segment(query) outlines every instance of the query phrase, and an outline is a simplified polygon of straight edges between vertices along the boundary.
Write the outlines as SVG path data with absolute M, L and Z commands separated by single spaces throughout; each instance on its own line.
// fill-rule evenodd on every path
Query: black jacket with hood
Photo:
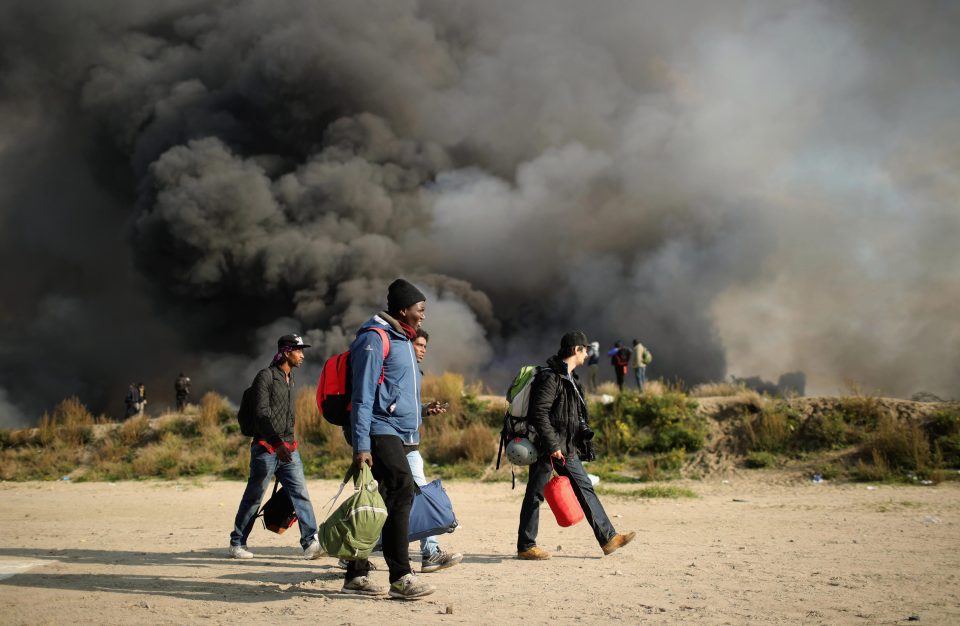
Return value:
M 550 454 L 558 449 L 566 456 L 570 456 L 577 452 L 578 436 L 581 430 L 581 416 L 585 424 L 587 415 L 583 400 L 583 393 L 575 373 L 570 375 L 566 364 L 555 355 L 547 359 L 547 366 L 540 369 L 532 384 L 528 419 L 538 436 L 537 441 L 541 454 Z

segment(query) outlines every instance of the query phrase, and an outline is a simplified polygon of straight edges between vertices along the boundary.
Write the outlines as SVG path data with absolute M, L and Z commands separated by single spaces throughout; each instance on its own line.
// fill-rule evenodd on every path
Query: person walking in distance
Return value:
M 176 407 L 178 412 L 183 412 L 186 407 L 190 392 L 191 384 L 191 380 L 182 372 L 180 372 L 175 382 Z
M 521 506 L 517 545 L 518 558 L 522 560 L 544 560 L 550 558 L 550 553 L 536 545 L 539 519 L 539 508 L 544 499 L 544 489 L 554 470 L 560 475 L 567 476 L 588 522 L 604 554 L 609 555 L 633 540 L 636 533 L 617 533 L 604 510 L 582 465 L 579 456 L 587 448 L 594 435 L 588 424 L 586 404 L 574 370 L 586 361 L 588 344 L 586 335 L 579 331 L 572 331 L 562 336 L 558 353 L 547 360 L 546 366 L 538 371 L 531 386 L 528 419 L 537 435 L 540 457 L 530 466 L 526 489 Z
M 414 482 L 404 445 L 419 444 L 419 429 L 422 422 L 420 394 L 421 376 L 412 342 L 416 337 L 416 330 L 425 318 L 425 295 L 405 279 L 399 278 L 388 286 L 387 310 L 375 315 L 361 326 L 349 350 L 352 382 L 350 422 L 350 432 L 355 464 L 366 464 L 370 466 L 388 510 L 388 516 L 382 532 L 383 554 L 389 570 L 389 595 L 395 599 L 414 600 L 434 593 L 437 588 L 414 575 L 410 565 L 408 534 L 410 510 L 414 494 Z M 387 591 L 369 579 L 370 563 L 365 559 L 349 562 L 341 592 L 350 594 L 381 595 Z M 375 328 L 384 333 L 390 343 L 388 356 L 384 358 L 383 342 L 380 332 L 372 332 Z
M 317 559 L 323 554 L 317 538 L 318 527 L 307 489 L 306 482 L 295 436 L 294 393 L 294 381 L 293 370 L 303 363 L 305 349 L 310 347 L 298 334 L 283 335 L 278 341 L 277 351 L 269 367 L 259 371 L 253 382 L 256 431 L 251 444 L 249 478 L 237 511 L 234 528 L 230 535 L 229 553 L 232 558 L 249 559 L 255 555 L 247 548 L 247 540 L 252 530 L 263 497 L 275 474 L 290 498 L 299 523 L 301 545 L 305 559 Z

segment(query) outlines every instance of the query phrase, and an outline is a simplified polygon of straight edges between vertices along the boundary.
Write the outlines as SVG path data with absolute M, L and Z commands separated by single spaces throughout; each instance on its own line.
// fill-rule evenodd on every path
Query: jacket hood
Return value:
M 358 336 L 367 329 L 375 326 L 380 327 L 396 335 L 400 338 L 407 339 L 407 336 L 397 320 L 389 315 L 382 311 L 375 315 L 362 325 L 357 332 Z

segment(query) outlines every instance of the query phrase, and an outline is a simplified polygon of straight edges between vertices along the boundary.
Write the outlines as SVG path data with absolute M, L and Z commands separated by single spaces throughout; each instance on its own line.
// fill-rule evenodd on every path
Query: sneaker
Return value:
M 236 559 L 252 559 L 254 556 L 254 554 L 248 550 L 246 545 L 237 546 L 231 545 L 229 549 L 229 557 Z
M 340 593 L 358 595 L 368 595 L 373 596 L 386 594 L 387 588 L 375 584 L 366 576 L 359 576 L 345 581 Z
M 551 554 L 536 545 L 524 551 L 518 551 L 518 558 L 522 560 L 545 560 L 551 558 Z
M 439 548 L 431 557 L 423 558 L 421 564 L 421 573 L 428 573 L 451 567 L 461 562 L 463 555 L 460 553 L 448 553 Z
M 342 558 L 337 561 L 337 567 L 344 570 L 348 569 L 350 561 Z M 372 561 L 368 561 L 368 569 L 372 571 L 379 570 L 378 566 Z
M 432 585 L 420 579 L 411 573 L 404 576 L 391 584 L 389 592 L 389 597 L 407 600 L 414 600 L 431 594 L 435 592 L 436 588 Z
M 604 555 L 609 555 L 630 542 L 635 538 L 636 532 L 630 532 L 625 534 L 621 533 L 616 534 L 612 539 L 605 544 L 602 548 Z
M 303 558 L 307 560 L 315 560 L 319 558 L 324 555 L 324 552 L 320 545 L 318 541 L 315 540 L 308 545 L 304 550 L 304 554 Z

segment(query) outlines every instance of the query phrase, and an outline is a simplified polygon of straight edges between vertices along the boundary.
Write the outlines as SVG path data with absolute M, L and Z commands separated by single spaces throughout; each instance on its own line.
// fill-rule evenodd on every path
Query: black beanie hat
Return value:
M 399 277 L 388 286 L 387 305 L 388 312 L 396 312 L 409 307 L 419 302 L 427 300 L 425 296 L 422 292 L 409 282 Z

